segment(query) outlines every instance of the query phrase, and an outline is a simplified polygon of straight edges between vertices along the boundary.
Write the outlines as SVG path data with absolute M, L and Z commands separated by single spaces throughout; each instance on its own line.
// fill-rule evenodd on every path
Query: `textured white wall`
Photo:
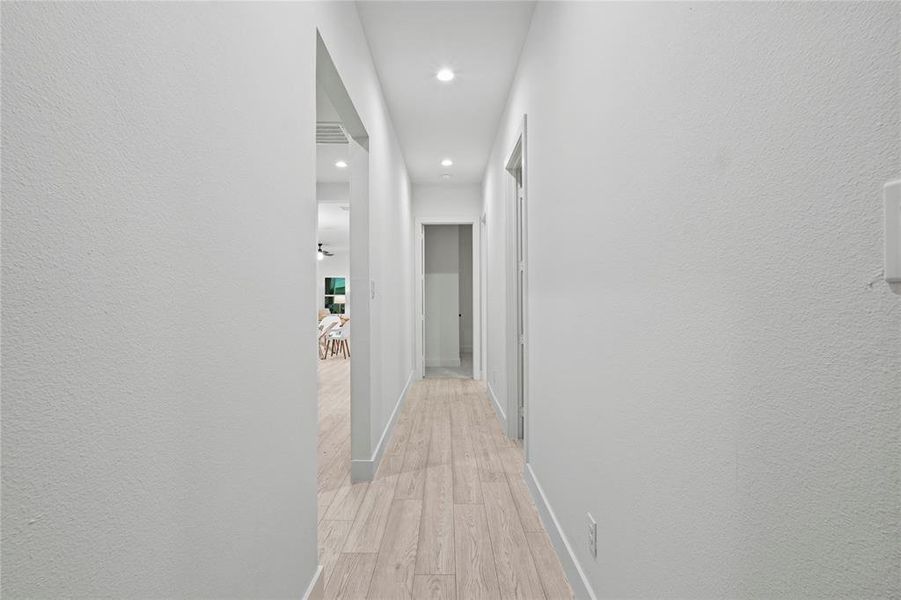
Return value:
M 316 194 L 318 202 L 323 203 L 350 204 L 349 182 L 316 182 Z
M 481 214 L 482 202 L 480 186 L 476 184 L 454 185 L 444 185 L 414 184 L 413 189 L 413 206 L 414 218 L 425 219 L 435 218 L 444 219 L 478 220 Z
M 379 383 L 395 400 L 411 368 L 411 327 L 394 316 L 410 313 L 410 189 L 353 3 L 229 4 L 23 3 L 4 5 L 2 29 L 3 255 L 2 591 L 4 597 L 110 596 L 115 597 L 299 597 L 316 568 L 316 382 L 314 338 L 315 285 L 314 104 L 315 33 L 318 26 L 371 135 L 373 225 L 388 236 L 377 259 L 376 277 L 389 283 L 381 301 L 391 305 L 390 324 L 383 338 L 384 376 Z
M 488 222 L 489 378 L 504 376 L 497 350 L 503 338 L 504 161 L 522 112 L 529 115 L 530 420 L 532 465 L 599 597 L 889 598 L 901 595 L 899 456 L 901 452 L 901 299 L 880 283 L 867 287 L 882 268 L 881 185 L 901 169 L 899 73 L 899 4 L 539 3 L 484 185 Z M 560 327 L 560 297 L 575 286 L 583 302 L 570 327 Z M 587 510 L 599 520 L 599 556 L 589 558 L 583 534 Z M 564 353 L 574 330 L 582 332 L 578 347 Z

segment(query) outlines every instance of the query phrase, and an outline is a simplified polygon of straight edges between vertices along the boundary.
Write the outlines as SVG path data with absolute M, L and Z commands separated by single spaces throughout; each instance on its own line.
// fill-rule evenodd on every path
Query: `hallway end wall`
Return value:
M 901 453 L 901 299 L 880 282 L 868 287 L 883 267 L 881 185 L 900 174 L 899 28 L 901 7 L 896 3 L 790 4 L 740 3 L 538 3 L 484 182 L 487 267 L 488 380 L 499 394 L 505 393 L 504 258 L 511 209 L 504 166 L 523 114 L 528 114 L 529 406 L 531 466 L 596 597 L 894 597 L 901 594 L 898 457 Z M 598 520 L 598 557 L 589 555 L 584 534 L 587 512 Z

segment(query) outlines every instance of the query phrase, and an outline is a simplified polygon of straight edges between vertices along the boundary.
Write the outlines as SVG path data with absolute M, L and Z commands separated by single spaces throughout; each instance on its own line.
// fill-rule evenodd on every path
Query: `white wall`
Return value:
M 425 270 L 424 274 L 425 296 L 425 367 L 455 367 L 460 365 L 460 326 L 459 322 L 460 250 L 459 226 L 454 225 L 427 225 L 425 229 Z
M 317 314 L 319 309 L 324 308 L 325 300 L 325 278 L 332 277 L 344 277 L 348 293 L 349 291 L 349 254 L 346 252 L 335 252 L 333 256 L 327 257 L 321 261 L 317 261 Z M 346 303 L 344 312 L 348 313 L 349 308 Z
M 318 203 L 350 204 L 350 197 L 349 184 L 346 182 L 316 182 L 316 192 Z
M 332 252 L 333 256 L 327 256 L 321 261 L 317 261 L 317 280 L 316 285 L 317 301 L 317 309 L 324 308 L 325 284 L 325 277 L 344 277 L 347 289 L 350 289 L 350 256 L 348 250 L 335 248 L 333 244 L 328 244 L 324 247 Z M 349 184 L 345 182 L 316 182 L 316 199 L 318 204 L 350 204 Z M 317 98 L 317 119 L 322 120 L 322 105 L 326 103 Z M 321 228 L 317 233 L 317 240 L 322 241 L 325 236 Z M 329 236 L 335 238 L 340 237 L 330 230 Z M 319 228 L 323 226 L 320 205 L 320 217 Z M 345 313 L 349 315 L 349 306 L 345 304 Z M 342 240 L 343 245 L 347 246 L 347 240 Z M 337 120 L 337 116 L 332 116 L 332 120 Z M 328 224 L 333 227 L 337 225 L 334 223 Z M 349 220 L 346 225 L 349 232 Z M 328 100 L 324 93 L 320 97 L 324 96 Z
M 503 390 L 504 289 L 503 256 L 507 220 L 503 166 L 523 112 L 529 117 L 529 388 L 532 466 L 598 597 L 870 598 L 901 596 L 898 459 L 901 386 L 901 299 L 880 283 L 867 287 L 882 269 L 881 185 L 901 168 L 899 73 L 899 4 L 539 3 L 484 183 L 487 216 L 489 380 Z M 577 284 L 582 302 L 571 327 L 560 327 L 560 298 Z M 587 553 L 584 530 L 588 510 L 599 520 L 599 554 L 596 560 Z M 577 347 L 565 352 L 574 330 L 583 332 Z
M 481 214 L 482 204 L 481 189 L 479 184 L 448 184 L 444 185 L 417 184 L 413 185 L 413 208 L 414 218 L 423 219 L 431 219 L 436 218 L 448 220 L 454 219 L 467 220 L 478 220 Z
M 2 140 L 3 144 L 3 395 L 2 592 L 4 597 L 110 596 L 119 597 L 300 597 L 316 568 L 316 361 L 314 344 L 315 232 L 314 166 L 315 30 L 319 27 L 371 136 L 373 227 L 385 236 L 374 259 L 381 327 L 381 402 L 393 404 L 411 369 L 411 325 L 394 317 L 411 311 L 409 186 L 353 3 L 233 4 L 22 4 L 3 6 Z

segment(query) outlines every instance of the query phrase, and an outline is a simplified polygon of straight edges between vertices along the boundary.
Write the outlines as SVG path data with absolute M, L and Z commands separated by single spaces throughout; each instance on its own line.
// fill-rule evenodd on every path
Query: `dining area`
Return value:
M 339 357 L 345 360 L 349 358 L 351 353 L 350 344 L 350 318 L 343 314 L 335 314 L 326 309 L 320 309 L 318 317 L 317 342 L 319 357 L 322 360 Z

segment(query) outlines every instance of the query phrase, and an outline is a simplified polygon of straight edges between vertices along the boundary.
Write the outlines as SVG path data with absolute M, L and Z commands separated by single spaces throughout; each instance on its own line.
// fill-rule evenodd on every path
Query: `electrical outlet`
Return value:
M 589 552 L 593 558 L 597 558 L 597 523 L 590 513 L 587 513 L 587 532 Z

